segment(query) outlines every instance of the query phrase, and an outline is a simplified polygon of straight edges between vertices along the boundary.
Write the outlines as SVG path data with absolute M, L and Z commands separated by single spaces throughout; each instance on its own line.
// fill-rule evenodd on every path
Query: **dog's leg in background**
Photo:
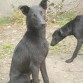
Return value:
M 42 76 L 44 81 L 44 83 L 49 83 L 48 75 L 47 74 L 45 61 L 41 64 L 41 67 L 40 68 Z
M 77 57 L 77 53 L 78 53 L 82 45 L 83 41 L 83 40 L 77 40 L 77 45 L 72 57 L 70 59 L 66 60 L 66 63 L 71 63 L 74 59 L 75 58 Z

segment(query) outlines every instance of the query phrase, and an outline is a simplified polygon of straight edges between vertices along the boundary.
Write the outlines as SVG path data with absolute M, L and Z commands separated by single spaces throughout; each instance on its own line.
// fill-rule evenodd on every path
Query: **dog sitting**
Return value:
M 37 6 L 29 7 L 25 5 L 24 6 L 20 6 L 19 8 L 26 17 L 27 32 L 25 34 L 21 40 L 16 47 L 14 52 L 11 64 L 10 75 L 10 79 L 9 83 L 31 83 L 30 79 L 31 81 L 30 75 L 32 75 L 32 82 L 35 83 L 39 83 L 39 69 L 41 70 L 42 78 L 43 76 L 44 83 L 49 83 L 49 81 L 46 69 L 45 59 L 48 53 L 48 43 L 46 39 L 46 35 L 45 30 L 46 25 L 45 18 L 47 6 L 47 0 L 42 0 L 40 4 Z

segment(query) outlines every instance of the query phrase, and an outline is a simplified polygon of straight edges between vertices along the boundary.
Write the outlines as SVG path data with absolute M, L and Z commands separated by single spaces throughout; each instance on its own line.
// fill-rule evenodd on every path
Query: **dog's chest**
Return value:
M 42 52 L 43 55 L 43 53 L 46 54 L 48 50 L 48 45 L 47 41 L 42 41 L 44 42 L 40 42 L 38 45 L 38 50 L 39 48 L 40 52 Z
M 34 45 L 33 43 L 31 46 L 32 50 L 30 49 L 29 53 L 30 51 L 31 61 L 33 61 L 34 63 L 38 63 L 39 64 L 40 62 L 40 65 L 42 61 L 46 58 L 48 51 L 48 46 L 47 41 L 42 41 L 44 42 L 40 42 Z
M 40 55 L 45 57 L 47 55 L 48 49 L 48 42 L 45 40 L 41 40 L 38 42 L 34 42 L 36 43 L 29 42 L 28 45 L 30 47 L 27 47 L 31 49 L 28 49 L 31 54 L 35 56 L 35 55 L 38 56 L 36 55 L 40 56 Z

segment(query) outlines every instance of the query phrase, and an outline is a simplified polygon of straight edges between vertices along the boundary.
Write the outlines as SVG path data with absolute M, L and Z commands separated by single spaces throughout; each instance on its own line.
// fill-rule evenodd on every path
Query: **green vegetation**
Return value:
M 25 16 L 20 12 L 22 11 L 16 10 L 15 9 L 13 13 L 12 11 L 12 15 L 8 17 L 2 18 L 0 20 L 0 25 L 4 25 L 12 23 L 15 24 L 13 23 L 20 24 L 18 23 L 24 24 L 25 22 Z
M 76 16 L 74 12 L 62 12 L 64 13 L 59 13 L 58 16 L 57 14 L 55 18 L 56 22 L 62 26 L 66 24 L 68 22 L 74 18 L 76 17 L 74 16 Z
M 0 60 L 2 58 L 3 54 L 3 52 L 0 52 Z
M 3 47 L 3 49 L 8 49 L 8 50 L 12 48 L 12 46 L 8 44 L 4 44 Z
M 62 46 L 61 44 L 57 44 L 56 46 L 50 47 L 50 51 L 51 50 L 55 52 L 59 52 L 61 50 Z
M 5 17 L 7 18 L 1 18 L 0 21 L 0 25 L 3 25 L 11 23 L 11 18 L 9 17 Z
M 13 11 L 11 16 L 6 18 L 0 19 L 0 25 L 5 25 L 6 24 L 13 23 L 20 24 L 18 23 L 24 24 L 25 22 L 25 17 L 20 10 L 15 10 Z M 54 18 L 58 24 L 62 26 L 71 20 L 76 16 L 75 13 L 70 11 L 71 12 L 58 12 L 56 16 Z
M 14 10 L 14 12 L 12 14 L 11 18 L 13 23 L 17 23 L 18 24 L 19 23 L 24 24 L 25 22 L 25 17 L 22 13 L 22 12 L 18 10 Z
M 14 48 L 12 45 L 8 44 L 4 44 L 3 43 L 2 48 L 0 52 L 0 58 L 1 58 L 6 55 L 12 55 Z

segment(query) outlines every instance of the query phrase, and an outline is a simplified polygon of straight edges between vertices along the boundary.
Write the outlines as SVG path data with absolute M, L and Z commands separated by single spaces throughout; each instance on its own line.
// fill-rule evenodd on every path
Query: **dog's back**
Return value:
M 83 15 L 80 15 L 78 16 L 74 19 L 74 21 L 73 34 L 77 39 L 83 39 Z

